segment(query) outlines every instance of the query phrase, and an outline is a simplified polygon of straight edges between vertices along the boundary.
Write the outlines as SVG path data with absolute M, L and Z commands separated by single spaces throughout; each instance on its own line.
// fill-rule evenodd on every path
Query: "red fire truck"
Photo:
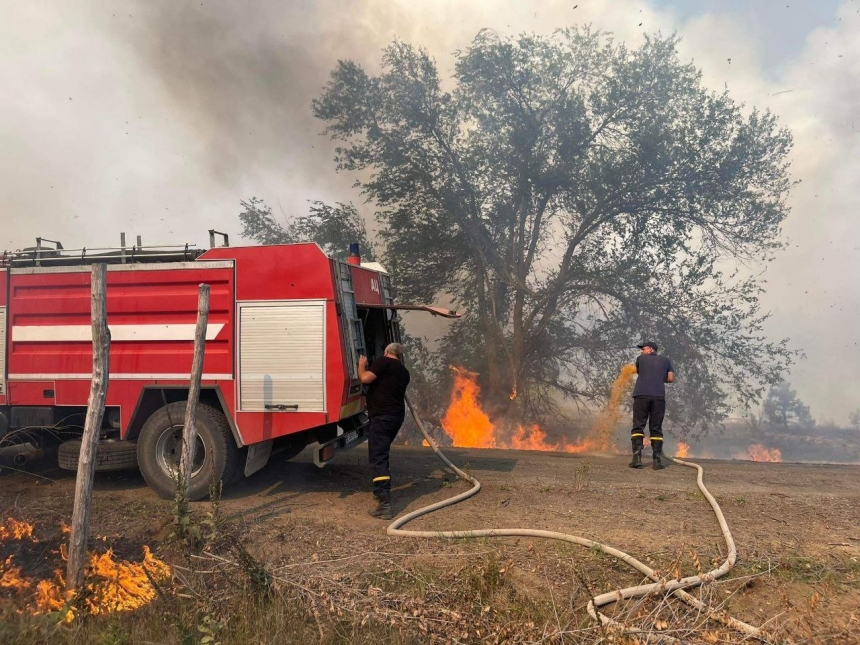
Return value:
M 22 436 L 38 442 L 59 441 L 59 466 L 75 470 L 92 374 L 92 343 L 90 313 L 90 266 L 94 261 L 107 263 L 107 313 L 111 333 L 109 386 L 98 452 L 97 471 L 139 467 L 147 483 L 162 497 L 172 497 L 192 360 L 199 283 L 211 285 L 211 299 L 200 402 L 197 413 L 198 441 L 189 492 L 193 500 L 206 495 L 213 480 L 228 483 L 261 469 L 275 449 L 295 455 L 315 442 L 314 462 L 321 466 L 339 450 L 363 442 L 367 419 L 356 367 L 358 355 L 381 356 L 386 344 L 400 339 L 396 308 L 426 309 L 444 316 L 457 316 L 447 310 L 394 305 L 388 273 L 378 264 L 361 264 L 356 250 L 347 263 L 329 258 L 314 244 L 244 247 L 214 246 L 214 231 L 210 231 L 213 247 L 205 251 L 182 247 L 98 249 L 94 251 L 45 248 L 39 238 L 36 247 L 3 256 L 0 276 L 0 442 Z

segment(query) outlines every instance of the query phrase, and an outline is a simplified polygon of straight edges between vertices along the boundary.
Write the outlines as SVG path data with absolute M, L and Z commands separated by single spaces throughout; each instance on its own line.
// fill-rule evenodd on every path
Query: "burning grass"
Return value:
M 736 452 L 733 459 L 758 462 L 783 462 L 782 455 L 780 448 L 769 448 L 760 443 L 755 443 L 748 448 L 746 452 Z M 681 459 L 694 457 L 697 456 L 705 458 L 715 458 L 711 451 L 705 450 L 702 454 L 694 455 L 689 444 L 679 440 L 674 456 Z
M 781 451 L 777 448 L 770 449 L 761 444 L 754 444 L 748 448 L 748 458 L 753 461 L 760 462 L 781 462 L 782 458 Z
M 601 629 L 586 614 L 585 605 L 593 594 L 641 582 L 639 575 L 603 553 L 550 542 L 511 539 L 452 542 L 380 539 L 381 526 L 345 525 L 341 515 L 302 513 L 300 505 L 285 504 L 294 512 L 278 517 L 248 513 L 248 497 L 233 503 L 244 511 L 241 523 L 231 524 L 216 517 L 217 534 L 193 549 L 177 539 L 170 543 L 172 582 L 158 586 L 163 594 L 137 610 L 91 615 L 82 611 L 69 626 L 58 625 L 55 615 L 33 615 L 0 601 L 0 644 L 19 645 L 48 641 L 53 645 L 161 643 L 175 645 L 204 642 L 228 644 L 249 643 L 535 643 L 583 645 L 637 642 Z M 845 557 L 823 563 L 811 557 L 784 558 L 782 544 L 762 544 L 752 564 L 747 556 L 729 578 L 695 591 L 696 596 L 743 619 L 796 633 L 805 642 L 849 643 L 858 590 L 856 561 Z M 659 593 L 606 609 L 615 618 L 656 638 L 672 636 L 689 643 L 733 643 L 750 642 Z M 668 575 L 698 571 L 723 556 L 704 538 L 697 546 L 679 551 L 675 540 L 650 556 L 648 562 Z M 608 489 L 599 468 L 588 470 L 583 462 L 574 477 L 585 487 L 591 478 L 597 484 L 590 493 L 579 497 L 581 516 L 595 519 L 594 530 L 609 530 L 601 508 L 590 508 Z M 140 533 L 139 513 L 119 505 L 112 520 L 118 533 Z M 48 579 L 52 569 L 42 569 L 35 559 L 11 561 L 35 577 Z M 40 522 L 32 532 L 44 554 L 59 546 L 60 540 L 51 541 Z M 139 546 L 116 542 L 114 560 L 133 560 Z M 5 533 L 28 533 L 23 524 L 3 523 Z M 554 506 L 553 495 L 568 495 L 554 489 L 536 502 Z M 269 581 L 264 594 L 257 583 L 262 569 Z M 30 538 L 8 543 L 10 556 Z M 699 498 L 689 500 L 688 510 L 704 507 Z M 13 590 L 1 589 L 0 596 L 18 599 Z M 522 504 L 534 504 L 535 497 L 523 497 Z
M 112 548 L 100 553 L 91 553 L 85 571 L 84 584 L 77 594 L 67 593 L 63 576 L 65 557 L 65 527 L 56 535 L 40 540 L 34 534 L 34 527 L 28 523 L 9 518 L 0 529 L 0 603 L 13 606 L 17 611 L 38 614 L 58 613 L 62 622 L 69 623 L 81 612 L 94 615 L 136 610 L 150 602 L 156 596 L 156 585 L 170 577 L 171 571 L 167 565 L 153 555 L 147 546 L 142 546 L 143 558 L 139 563 L 116 559 Z
M 481 389 L 477 381 L 478 375 L 463 368 L 452 366 L 454 382 L 449 405 L 441 424 L 444 431 L 451 439 L 453 447 L 486 448 L 584 453 L 623 454 L 614 438 L 614 434 L 622 420 L 623 404 L 629 394 L 636 375 L 635 365 L 629 364 L 623 366 L 612 386 L 609 400 L 584 437 L 574 440 L 563 437 L 555 442 L 549 438 L 547 432 L 538 425 L 517 425 L 511 429 L 505 426 L 504 421 L 494 422 L 481 406 Z M 779 448 L 769 448 L 761 443 L 754 443 L 744 452 L 736 452 L 733 458 L 761 462 L 782 462 L 782 454 Z M 677 458 L 713 457 L 710 451 L 694 454 L 690 444 L 679 440 L 675 453 Z
M 360 546 L 368 551 L 340 552 L 334 557 L 321 558 L 307 552 L 287 562 L 270 562 L 265 565 L 273 573 L 274 591 L 264 599 L 252 592 L 242 563 L 228 554 L 205 551 L 177 569 L 178 593 L 134 612 L 90 617 L 67 628 L 46 632 L 30 615 L 0 615 L 0 642 L 10 645 L 49 642 L 58 645 L 89 643 L 127 644 L 141 642 L 164 643 L 351 643 L 536 643 L 583 645 L 638 642 L 599 628 L 585 614 L 585 605 L 596 592 L 637 581 L 636 576 L 601 554 L 562 545 L 509 541 L 488 543 L 479 539 L 465 544 L 414 543 L 397 545 L 395 552 L 385 552 L 376 540 Z M 800 636 L 799 626 L 812 626 L 824 639 L 807 638 L 806 642 L 851 643 L 847 628 L 827 626 L 820 609 L 806 602 L 808 585 L 799 586 L 787 597 L 782 593 L 784 581 L 767 566 L 697 590 L 695 595 L 715 607 L 737 612 L 737 606 L 757 596 L 768 599 L 767 615 L 779 608 L 789 612 L 777 622 Z M 673 601 L 664 593 L 610 607 L 613 617 L 656 638 L 672 636 L 686 643 L 749 643 L 743 636 L 709 622 L 699 613 Z M 667 572 L 679 565 L 692 570 L 698 557 L 694 552 L 690 558 L 660 561 Z M 306 526 L 315 545 L 325 525 Z M 825 603 L 833 582 L 821 588 L 818 606 Z M 318 548 L 338 548 L 324 539 Z M 786 642 L 776 636 L 767 642 Z
M 585 437 L 573 442 L 564 437 L 555 442 L 549 440 L 546 432 L 538 425 L 523 426 L 519 425 L 505 437 L 505 430 L 493 422 L 483 409 L 480 402 L 480 387 L 477 382 L 477 374 L 458 367 L 452 367 L 454 374 L 454 385 L 449 406 L 442 421 L 442 427 L 452 440 L 455 447 L 492 448 L 580 453 L 619 453 L 618 448 L 612 436 L 621 418 L 623 400 L 629 393 L 636 371 L 635 365 L 624 365 L 612 386 L 607 406 L 598 417 Z

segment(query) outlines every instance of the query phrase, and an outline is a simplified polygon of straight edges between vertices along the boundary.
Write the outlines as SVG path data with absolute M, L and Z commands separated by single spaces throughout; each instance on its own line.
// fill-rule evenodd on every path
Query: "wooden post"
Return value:
M 83 582 L 88 536 L 89 512 L 92 499 L 93 478 L 98 439 L 104 413 L 104 408 L 109 376 L 110 332 L 107 324 L 106 305 L 106 264 L 93 264 L 91 278 L 91 320 L 93 340 L 93 371 L 87 412 L 78 464 L 75 493 L 68 552 L 66 584 L 67 591 L 75 591 Z
M 199 287 L 198 308 L 198 314 L 195 335 L 191 379 L 184 422 L 182 451 L 180 465 L 180 482 L 183 498 L 187 499 L 187 494 L 191 476 L 191 468 L 193 463 L 197 434 L 195 425 L 197 404 L 199 399 L 203 367 L 210 298 L 210 286 L 202 283 Z

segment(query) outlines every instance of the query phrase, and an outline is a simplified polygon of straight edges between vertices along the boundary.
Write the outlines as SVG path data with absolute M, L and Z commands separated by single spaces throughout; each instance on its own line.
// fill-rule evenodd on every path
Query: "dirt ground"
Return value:
M 247 550 L 275 571 L 324 570 L 346 576 L 351 570 L 379 560 L 412 571 L 417 564 L 458 572 L 468 560 L 494 557 L 522 594 L 565 604 L 587 624 L 581 589 L 594 594 L 642 582 L 641 576 L 618 563 L 579 547 L 526 539 L 475 540 L 455 542 L 387 537 L 384 522 L 368 517 L 370 476 L 364 445 L 340 455 L 323 470 L 314 466 L 308 451 L 288 462 L 276 457 L 259 473 L 224 492 L 219 511 L 237 530 Z M 820 642 L 860 643 L 860 466 L 696 460 L 705 467 L 705 484 L 720 504 L 738 547 L 738 565 L 727 577 L 735 582 L 707 591 L 737 618 L 776 629 L 794 621 L 795 634 Z M 695 486 L 695 470 L 672 464 L 662 471 L 628 469 L 627 458 L 495 450 L 445 449 L 448 457 L 483 482 L 478 496 L 415 521 L 404 528 L 430 530 L 490 528 L 534 528 L 564 532 L 606 543 L 644 560 L 662 572 L 679 566 L 683 575 L 693 574 L 696 558 L 706 571 L 725 557 L 725 545 L 711 508 Z M 131 537 L 151 545 L 156 552 L 170 531 L 171 502 L 159 499 L 135 472 L 97 474 L 91 525 L 92 533 L 120 546 Z M 69 518 L 74 494 L 74 474 L 51 470 L 40 475 L 17 473 L 0 476 L 0 512 L 44 526 Z M 463 492 L 469 487 L 447 471 L 428 448 L 399 446 L 392 451 L 393 507 L 398 515 Z M 461 639 L 483 643 L 483 636 Z M 202 510 L 208 501 L 193 505 Z

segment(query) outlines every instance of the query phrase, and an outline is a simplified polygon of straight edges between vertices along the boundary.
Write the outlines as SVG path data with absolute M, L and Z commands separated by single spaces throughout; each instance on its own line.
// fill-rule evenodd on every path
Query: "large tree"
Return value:
M 695 66 L 678 59 L 676 38 L 650 37 L 636 50 L 589 29 L 569 29 L 551 35 L 502 39 L 492 31 L 481 31 L 469 47 L 457 53 L 452 82 L 443 82 L 433 58 L 424 50 L 398 41 L 384 50 L 380 73 L 370 74 L 355 62 L 340 61 L 312 110 L 339 145 L 335 159 L 338 170 L 358 174 L 366 198 L 377 207 L 385 261 L 393 268 L 401 299 L 431 300 L 445 293 L 469 313 L 446 338 L 440 351 L 482 373 L 486 394 L 500 405 L 515 398 L 521 414 L 550 411 L 561 395 L 585 400 L 603 392 L 622 362 L 629 359 L 636 339 L 655 339 L 674 360 L 679 379 L 674 417 L 692 427 L 721 419 L 735 403 L 758 401 L 766 386 L 776 383 L 792 357 L 785 342 L 765 339 L 755 269 L 780 248 L 779 227 L 787 214 L 789 133 L 770 114 L 736 104 L 726 92 L 707 91 Z

